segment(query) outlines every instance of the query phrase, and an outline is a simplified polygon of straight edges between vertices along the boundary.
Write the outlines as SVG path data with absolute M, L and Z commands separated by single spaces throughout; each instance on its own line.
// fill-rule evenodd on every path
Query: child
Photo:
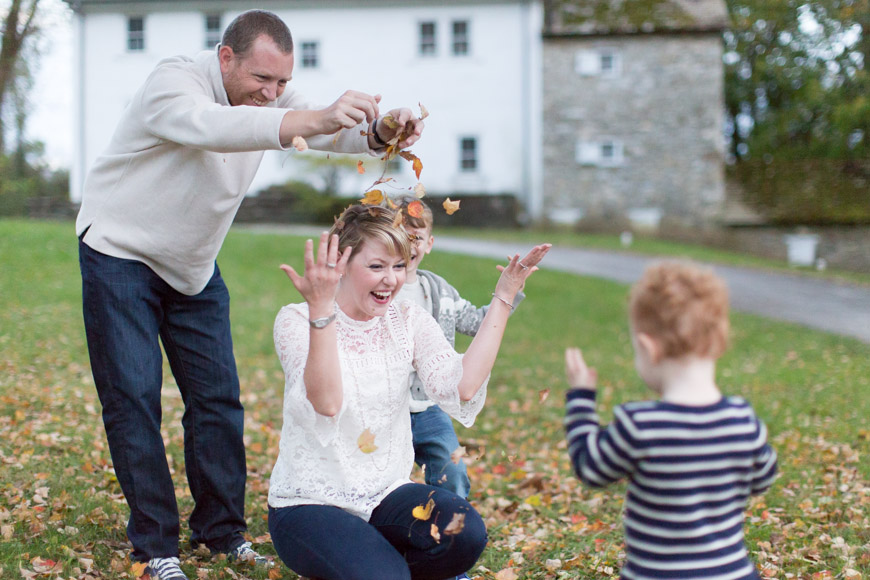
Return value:
M 577 476 L 585 483 L 598 488 L 626 476 L 629 480 L 623 518 L 628 558 L 622 572 L 622 578 L 759 578 L 748 557 L 743 538 L 743 517 L 747 496 L 765 491 L 772 484 L 776 471 L 776 453 L 767 443 L 767 430 L 743 398 L 722 396 L 715 382 L 715 361 L 726 349 L 729 326 L 727 291 L 723 282 L 710 271 L 685 262 L 667 261 L 650 266 L 630 293 L 630 327 L 637 371 L 649 388 L 660 396 L 658 401 L 631 402 L 615 408 L 613 423 L 602 429 L 594 409 L 597 373 L 585 363 L 579 348 L 566 349 L 566 369 L 569 385 L 565 423 L 571 461 Z
M 412 197 L 404 197 L 397 201 L 404 218 L 404 228 L 415 238 L 412 247 L 412 256 L 406 270 L 406 280 L 396 300 L 410 300 L 416 302 L 433 315 L 450 344 L 455 347 L 455 332 L 471 336 L 476 334 L 489 306 L 479 308 L 461 297 L 458 291 L 441 277 L 429 271 L 418 269 L 423 257 L 431 252 L 435 241 L 432 234 L 433 216 L 431 209 L 422 201 Z M 463 498 L 467 498 L 470 486 L 464 461 L 459 458 L 454 462 L 451 456 L 460 446 L 450 417 L 424 394 L 420 380 L 414 374 L 411 380 L 412 397 L 410 410 L 416 463 L 423 467 L 427 484 L 448 489 Z M 520 291 L 515 298 L 514 309 L 521 301 L 525 295 Z

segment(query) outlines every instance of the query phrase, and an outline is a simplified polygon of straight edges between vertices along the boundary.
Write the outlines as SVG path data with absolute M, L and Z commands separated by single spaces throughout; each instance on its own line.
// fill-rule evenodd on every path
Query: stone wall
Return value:
M 677 216 L 688 222 L 701 222 L 715 214 L 724 197 L 724 143 L 723 130 L 724 86 L 721 37 L 717 34 L 642 35 L 546 38 L 543 50 L 544 102 L 543 140 L 545 215 L 553 210 L 576 208 L 585 216 L 612 216 L 624 214 L 631 208 L 657 209 L 667 216 Z M 623 142 L 623 164 L 614 168 L 580 164 L 574 157 L 577 140 L 594 141 L 603 137 Z M 584 76 L 575 71 L 577 53 L 609 49 L 620 58 L 621 72 L 612 78 L 601 75 Z

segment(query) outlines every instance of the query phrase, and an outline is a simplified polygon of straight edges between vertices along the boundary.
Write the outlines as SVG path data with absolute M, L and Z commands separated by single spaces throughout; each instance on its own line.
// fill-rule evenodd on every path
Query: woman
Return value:
M 275 346 L 285 373 L 284 421 L 279 455 L 271 477 L 269 496 L 269 525 L 274 546 L 282 560 L 299 575 L 321 579 L 447 579 L 470 569 L 486 546 L 486 531 L 481 517 L 467 501 L 446 490 L 410 482 L 413 453 L 408 403 L 410 373 L 417 371 L 431 399 L 464 425 L 470 426 L 485 402 L 485 384 L 493 366 L 515 295 L 551 246 L 537 246 L 521 261 L 515 255 L 501 273 L 488 314 L 464 357 L 451 348 L 431 315 L 412 302 L 392 302 L 402 286 L 411 251 L 409 235 L 395 224 L 396 211 L 378 206 L 350 206 L 329 233 L 321 236 L 315 261 L 312 240 L 306 241 L 303 277 L 290 266 L 281 266 L 306 302 L 282 307 L 274 327 Z

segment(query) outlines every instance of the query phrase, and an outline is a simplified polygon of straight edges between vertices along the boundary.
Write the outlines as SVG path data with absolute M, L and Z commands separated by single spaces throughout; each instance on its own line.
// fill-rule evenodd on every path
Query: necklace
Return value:
M 367 418 L 360 389 L 361 382 L 356 371 L 357 361 L 348 361 L 347 365 L 350 370 L 353 382 L 354 403 L 363 428 L 362 437 L 366 435 L 374 439 L 370 443 L 375 443 L 375 448 L 368 452 L 360 447 L 359 438 L 350 453 L 361 452 L 366 453 L 377 471 L 384 472 L 391 464 L 393 444 L 392 421 L 387 421 L 386 435 L 389 442 L 386 455 L 386 460 L 383 465 L 379 465 L 375 458 L 375 452 L 380 448 L 376 445 L 379 440 L 378 433 L 374 430 L 374 426 Z M 395 395 L 393 391 L 388 360 L 388 355 L 384 350 L 381 354 L 379 364 L 374 365 L 386 373 L 387 404 L 389 409 L 395 408 Z M 382 332 L 386 335 L 390 335 L 383 326 L 387 321 L 381 317 L 377 331 Z M 342 446 L 342 452 L 346 457 L 350 456 L 341 438 L 338 438 Z M 371 355 L 364 358 L 367 367 L 371 366 Z

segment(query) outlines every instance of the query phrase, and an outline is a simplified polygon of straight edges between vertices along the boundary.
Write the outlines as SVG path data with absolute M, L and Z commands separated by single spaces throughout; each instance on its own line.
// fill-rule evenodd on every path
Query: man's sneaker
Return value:
M 188 578 L 180 568 L 179 563 L 179 558 L 175 557 L 167 558 L 152 558 L 149 562 L 146 571 L 152 580 L 189 580 Z
M 469 576 L 465 573 L 462 574 L 455 577 L 457 578 L 454 580 L 470 580 Z
M 251 548 L 251 542 L 245 541 L 228 552 L 227 558 L 231 561 L 247 562 L 256 565 L 271 567 L 275 564 L 273 561 L 261 555 Z

